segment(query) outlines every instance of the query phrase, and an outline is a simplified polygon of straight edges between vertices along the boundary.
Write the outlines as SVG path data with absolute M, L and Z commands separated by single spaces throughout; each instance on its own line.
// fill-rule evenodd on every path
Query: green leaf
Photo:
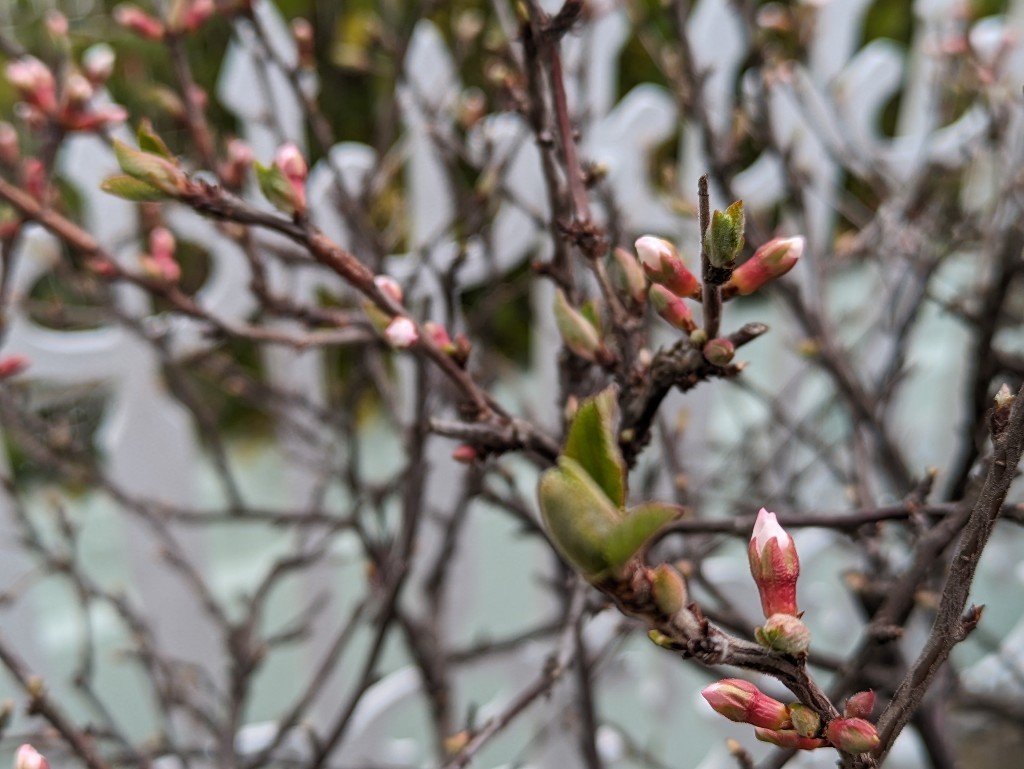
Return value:
M 642 504 L 627 512 L 625 516 L 609 534 L 605 542 L 604 554 L 608 567 L 614 569 L 620 568 L 638 553 L 649 540 L 665 525 L 681 515 L 682 509 L 677 506 L 655 501 Z
M 256 160 L 253 165 L 261 192 L 274 207 L 290 215 L 294 215 L 296 211 L 294 192 L 290 184 L 279 167 L 275 165 L 265 166 Z
M 138 126 L 137 135 L 137 139 L 140 150 L 148 153 L 155 154 L 172 161 L 176 163 L 176 158 L 159 135 L 155 131 L 149 119 L 143 119 Z
M 593 577 L 605 571 L 609 565 L 605 556 L 608 538 L 621 521 L 621 511 L 616 508 L 583 467 L 569 457 L 561 456 L 557 467 L 548 470 L 542 475 L 539 486 L 539 499 L 543 521 L 553 544 L 562 556 L 586 577 Z
M 125 175 L 116 175 L 107 178 L 100 184 L 100 189 L 108 193 L 127 200 L 141 202 L 159 201 L 168 199 L 169 195 L 144 181 Z
M 569 429 L 563 455 L 576 461 L 591 477 L 616 507 L 623 507 L 626 497 L 626 466 L 620 451 L 617 438 L 617 404 L 615 388 L 608 388 L 592 398 L 585 400 L 579 407 Z
M 745 218 L 742 201 L 736 201 L 723 212 L 718 210 L 714 211 L 711 222 L 705 237 L 704 245 L 712 264 L 717 267 L 722 268 L 732 264 L 742 249 L 744 241 Z

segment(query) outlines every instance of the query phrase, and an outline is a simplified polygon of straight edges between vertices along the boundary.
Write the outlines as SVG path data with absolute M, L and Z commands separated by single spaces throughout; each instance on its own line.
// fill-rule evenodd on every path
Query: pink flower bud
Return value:
M 875 726 L 863 718 L 836 718 L 826 726 L 826 737 L 831 744 L 843 752 L 855 754 L 863 753 L 871 750 L 879 744 L 880 740 Z
M 755 737 L 759 740 L 781 747 L 802 750 L 809 750 L 826 747 L 828 743 L 823 739 L 818 738 L 804 737 L 794 730 L 772 730 L 755 727 Z
M 445 328 L 436 322 L 430 321 L 423 324 L 423 328 L 433 343 L 439 348 L 449 354 L 454 348 L 449 334 Z
M 696 328 L 692 313 L 684 300 L 662 285 L 655 283 L 650 286 L 648 294 L 652 306 L 660 317 L 674 327 L 689 333 Z
M 741 679 L 724 679 L 705 688 L 701 693 L 710 706 L 718 713 L 735 722 L 746 723 L 774 730 L 787 728 L 791 725 L 789 711 L 784 704 L 764 694 L 753 684 Z
M 52 72 L 41 60 L 31 56 L 24 56 L 7 64 L 5 68 L 5 76 L 9 83 L 18 91 L 21 98 L 27 103 L 44 113 L 50 114 L 56 111 L 57 104 L 56 93 L 56 83 Z
M 296 211 L 305 211 L 306 205 L 305 183 L 308 175 L 308 166 L 298 147 L 294 144 L 289 142 L 281 146 L 276 153 L 274 162 L 286 179 L 292 190 L 294 207 Z
M 69 107 L 76 108 L 80 108 L 92 98 L 94 93 L 92 85 L 84 75 L 77 73 L 72 73 L 66 77 L 64 84 L 64 97 Z
M 750 569 L 758 588 L 765 617 L 770 618 L 776 614 L 798 615 L 796 597 L 796 582 L 799 575 L 799 559 L 792 539 L 778 523 L 775 514 L 762 508 L 759 512 L 748 548 Z
M 298 53 L 299 67 L 310 69 L 315 66 L 315 38 L 312 24 L 306 18 L 298 17 L 291 21 L 291 29 Z
M 782 276 L 794 267 L 802 254 L 805 242 L 803 237 L 777 238 L 769 241 L 756 250 L 752 257 L 736 269 L 723 289 L 726 296 L 738 294 L 743 295 L 754 293 L 770 281 Z
M 151 231 L 149 239 L 149 253 L 140 257 L 140 263 L 145 273 L 151 277 L 170 284 L 176 284 L 181 278 L 181 269 L 175 257 L 176 245 L 175 239 L 172 233 L 164 227 L 156 227 Z
M 452 452 L 452 458 L 456 461 L 465 464 L 474 464 L 479 458 L 479 454 L 474 446 L 467 444 L 461 444 Z
M 663 285 L 679 297 L 699 298 L 702 292 L 698 280 L 685 266 L 674 246 L 666 240 L 651 236 L 643 236 L 634 243 L 644 270 L 651 281 Z
M 120 4 L 114 10 L 114 16 L 115 22 L 145 39 L 157 41 L 163 39 L 165 32 L 164 25 L 157 19 L 149 15 L 136 6 L 129 4 Z
M 47 759 L 40 754 L 34 747 L 28 744 L 24 744 L 19 747 L 15 757 L 14 769 L 49 769 L 49 765 Z
M 12 354 L 0 359 L 0 379 L 7 379 L 15 376 L 23 372 L 30 364 L 29 358 L 23 355 L 17 354 Z
M 0 163 L 9 166 L 16 166 L 20 158 L 20 144 L 18 135 L 16 130 L 12 124 L 4 121 L 0 121 Z
M 398 316 L 393 318 L 386 328 L 384 333 L 387 340 L 393 347 L 400 349 L 408 348 L 416 344 L 419 338 L 417 329 L 415 324 L 410 318 L 403 316 Z
M 194 31 L 204 24 L 216 11 L 215 3 L 211 0 L 192 0 L 185 10 L 182 21 L 182 26 L 185 31 Z
M 155 227 L 151 232 L 149 238 L 149 253 L 155 258 L 160 259 L 173 258 L 176 250 L 176 241 L 173 234 L 166 227 Z
M 705 343 L 703 350 L 703 354 L 706 360 L 713 365 L 718 366 L 726 366 L 733 360 L 735 353 L 735 346 L 729 339 L 723 338 L 714 338 Z
M 844 711 L 844 716 L 865 719 L 870 718 L 874 709 L 875 703 L 875 695 L 873 690 L 868 690 L 859 692 L 849 697 L 845 704 Z
M 401 286 L 396 280 L 389 276 L 385 275 L 378 275 L 374 277 L 373 282 L 380 292 L 400 305 L 403 301 L 404 296 Z
M 45 25 L 48 33 L 54 38 L 66 38 L 69 31 L 69 26 L 67 18 L 64 14 L 56 10 L 49 10 L 45 17 Z

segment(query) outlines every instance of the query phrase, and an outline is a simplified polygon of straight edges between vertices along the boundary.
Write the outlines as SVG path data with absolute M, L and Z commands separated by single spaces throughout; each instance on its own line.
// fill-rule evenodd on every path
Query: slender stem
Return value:
M 717 338 L 720 328 L 722 304 L 721 286 L 711 278 L 714 269 L 704 244 L 704 238 L 710 222 L 710 214 L 709 183 L 707 173 L 700 177 L 698 184 L 699 216 L 699 224 L 701 243 L 701 262 L 703 285 L 702 298 L 704 317 L 704 328 L 709 339 Z

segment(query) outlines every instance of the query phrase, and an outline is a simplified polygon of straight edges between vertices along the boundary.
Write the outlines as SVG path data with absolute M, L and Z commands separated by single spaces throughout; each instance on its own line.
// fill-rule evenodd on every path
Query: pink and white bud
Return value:
M 384 333 L 385 337 L 391 346 L 400 349 L 409 348 L 418 342 L 419 338 L 418 332 L 415 324 L 410 318 L 403 316 L 398 316 L 393 318 L 386 328 Z
M 803 236 L 790 238 L 776 238 L 767 242 L 757 249 L 751 258 L 735 269 L 723 290 L 727 296 L 738 294 L 747 295 L 754 293 L 770 281 L 782 276 L 794 267 L 802 254 L 805 243 Z
M 80 108 L 88 102 L 94 96 L 94 90 L 88 79 L 83 75 L 76 72 L 69 75 L 66 79 L 64 85 L 65 86 L 64 95 L 68 107 L 73 108 Z
M 157 41 L 163 39 L 165 32 L 164 25 L 157 19 L 151 16 L 136 6 L 127 3 L 116 6 L 114 10 L 114 18 L 115 22 L 145 39 Z
M 791 725 L 790 714 L 786 705 L 762 693 L 753 683 L 740 679 L 724 679 L 705 688 L 701 694 L 713 709 L 730 720 L 774 730 L 785 729 Z
M 49 764 L 46 758 L 41 755 L 34 747 L 29 744 L 23 744 L 19 748 L 16 754 L 14 764 L 14 769 L 49 769 Z
M 149 239 L 149 253 L 140 257 L 140 263 L 145 273 L 151 277 L 175 285 L 181 278 L 181 268 L 175 257 L 176 247 L 176 242 L 172 233 L 166 227 L 156 227 L 151 231 Z
M 862 718 L 838 718 L 833 720 L 827 725 L 825 734 L 829 742 L 838 749 L 846 753 L 857 754 L 869 751 L 876 747 L 881 741 L 874 725 Z
M 56 85 L 53 73 L 43 62 L 33 56 L 24 56 L 8 63 L 5 68 L 5 76 L 9 83 L 18 91 L 21 98 L 28 104 L 46 114 L 52 114 L 57 109 Z
M 44 22 L 47 32 L 52 38 L 59 39 L 66 38 L 69 31 L 69 26 L 67 17 L 59 11 L 55 10 L 51 10 L 47 12 Z
M 85 76 L 93 86 L 99 86 L 106 82 L 113 72 L 116 61 L 116 55 L 114 49 L 107 43 L 98 43 L 85 50 L 81 59 L 82 70 Z
M 796 584 L 799 573 L 799 559 L 792 539 L 778 523 L 775 514 L 761 508 L 754 526 L 748 549 L 750 569 L 759 591 L 763 612 L 766 618 L 779 614 L 797 615 Z
M 875 693 L 871 690 L 866 690 L 851 695 L 844 705 L 844 716 L 854 718 L 867 719 L 871 717 L 875 706 Z
M 0 163 L 7 166 L 12 167 L 17 165 L 20 158 L 20 143 L 17 131 L 11 123 L 4 121 L 0 121 Z
M 378 275 L 374 277 L 373 281 L 378 290 L 383 294 L 399 304 L 403 303 L 404 295 L 401 285 L 392 277 L 385 275 Z
M 674 327 L 689 333 L 697 328 L 691 311 L 684 300 L 662 285 L 655 283 L 650 286 L 648 294 L 651 305 L 660 317 Z
M 432 321 L 428 321 L 423 324 L 423 329 L 432 342 L 439 348 L 449 354 L 454 348 L 451 338 L 447 330 L 441 325 Z
M 308 174 L 308 166 L 301 152 L 295 144 L 290 142 L 281 146 L 276 153 L 274 163 L 285 177 L 292 190 L 294 200 L 293 204 L 296 211 L 305 211 L 307 206 L 306 199 L 305 185 Z
M 699 298 L 701 294 L 700 282 L 685 266 L 675 247 L 668 241 L 652 236 L 644 236 L 635 241 L 635 247 L 645 272 L 651 281 L 664 286 L 679 297 Z
M 30 364 L 30 359 L 23 355 L 17 354 L 13 354 L 0 358 L 0 379 L 7 379 L 22 373 Z

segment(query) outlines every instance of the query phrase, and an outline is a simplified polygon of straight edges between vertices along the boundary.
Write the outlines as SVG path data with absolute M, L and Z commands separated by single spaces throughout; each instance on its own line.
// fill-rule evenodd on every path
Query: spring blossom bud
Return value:
M 774 730 L 788 728 L 791 724 L 788 708 L 782 703 L 764 694 L 753 684 L 741 679 L 724 679 L 705 688 L 701 694 L 714 710 L 730 720 Z
M 776 614 L 797 615 L 796 582 L 799 575 L 799 559 L 792 539 L 778 523 L 775 514 L 762 508 L 759 512 L 748 548 L 750 569 L 758 588 L 765 617 L 770 618 Z

